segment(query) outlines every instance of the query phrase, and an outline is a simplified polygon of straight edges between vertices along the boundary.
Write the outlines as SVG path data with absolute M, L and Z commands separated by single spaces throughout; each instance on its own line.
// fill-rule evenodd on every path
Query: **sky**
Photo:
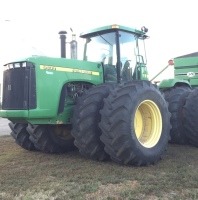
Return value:
M 120 1 L 110 0 L 102 0 L 98 1 L 90 0 L 73 0 L 69 1 L 63 0 L 0 0 L 0 7 L 0 66 L 9 61 L 22 57 L 33 55 L 42 55 L 56 57 L 60 57 L 60 41 L 58 33 L 61 30 L 65 30 L 68 32 L 67 37 L 67 41 L 71 41 L 71 27 L 78 37 L 81 32 L 101 26 L 113 24 L 119 24 L 139 29 L 143 26 L 147 26 L 149 38 L 146 42 L 147 64 L 150 79 L 167 65 L 169 59 L 197 51 L 198 38 L 197 15 L 197 0 L 143 0 L 139 1 L 135 0 L 124 0 Z M 173 68 L 170 68 L 155 80 L 160 80 L 163 78 L 173 77 Z M 79 45 L 81 40 L 77 38 Z

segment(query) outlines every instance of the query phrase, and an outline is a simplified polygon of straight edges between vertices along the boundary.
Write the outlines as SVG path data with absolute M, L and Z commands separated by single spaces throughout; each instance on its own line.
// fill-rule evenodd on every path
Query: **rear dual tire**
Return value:
M 74 139 L 70 133 L 71 129 L 71 126 L 69 125 L 31 125 L 29 124 L 27 128 L 27 132 L 28 131 L 30 135 L 30 139 L 33 144 L 34 144 L 36 148 L 44 152 L 49 153 L 64 153 L 71 150 L 75 149 L 75 147 L 73 143 Z
M 102 134 L 100 138 L 105 145 L 104 149 L 110 156 L 112 160 L 118 163 L 123 164 L 135 165 L 140 166 L 152 164 L 160 160 L 166 149 L 168 144 L 170 127 L 170 114 L 168 110 L 167 104 L 163 97 L 157 88 L 147 81 L 135 81 L 133 84 L 133 82 L 122 85 L 116 88 L 105 100 L 104 106 L 100 113 L 102 117 L 99 126 L 102 130 Z
M 104 104 L 103 99 L 107 97 L 108 96 L 110 91 L 115 87 L 115 84 L 109 84 L 105 83 L 97 86 L 94 86 L 83 94 L 81 97 L 79 97 L 73 113 L 72 122 L 73 126 L 72 133 L 75 139 L 74 143 L 79 150 L 80 154 L 91 159 L 95 160 L 99 160 L 101 161 L 106 159 L 110 156 L 104 151 L 104 145 L 100 140 L 101 131 L 97 124 L 101 121 L 101 116 L 99 112 L 103 107 Z
M 10 129 L 12 130 L 11 135 L 15 140 L 18 145 L 25 149 L 30 151 L 34 151 L 37 150 L 35 146 L 34 147 L 34 143 L 29 139 L 29 135 L 30 136 L 27 130 L 26 129 L 26 128 L 28 124 L 18 123 L 14 123 L 10 122 L 9 125 Z

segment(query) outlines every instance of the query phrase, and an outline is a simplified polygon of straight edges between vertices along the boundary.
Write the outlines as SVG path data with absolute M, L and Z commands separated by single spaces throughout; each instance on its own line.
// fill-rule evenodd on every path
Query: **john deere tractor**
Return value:
M 11 134 L 18 144 L 22 147 L 28 150 L 40 150 L 49 153 L 60 153 L 65 152 L 77 147 L 80 153 L 88 158 L 101 161 L 110 157 L 116 163 L 142 166 L 155 163 L 159 160 L 166 150 L 169 138 L 170 124 L 170 116 L 167 103 L 158 88 L 149 81 L 145 57 L 144 41 L 147 37 L 146 33 L 147 29 L 144 27 L 140 30 L 118 25 L 110 25 L 91 30 L 80 35 L 85 40 L 83 60 L 69 59 L 65 58 L 64 51 L 61 52 L 62 58 L 40 57 L 30 57 L 20 60 L 10 62 L 4 65 L 3 82 L 3 102 L 0 116 L 10 120 Z M 60 32 L 61 38 L 65 38 L 64 32 Z

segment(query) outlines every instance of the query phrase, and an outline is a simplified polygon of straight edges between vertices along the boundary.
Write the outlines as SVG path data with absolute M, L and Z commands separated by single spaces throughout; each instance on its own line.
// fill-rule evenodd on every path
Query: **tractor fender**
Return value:
M 175 79 L 165 79 L 160 82 L 158 86 L 159 88 L 160 89 L 171 88 L 171 87 L 184 85 L 190 87 L 191 89 L 191 86 L 189 82 L 185 80 L 182 80 L 174 78 Z

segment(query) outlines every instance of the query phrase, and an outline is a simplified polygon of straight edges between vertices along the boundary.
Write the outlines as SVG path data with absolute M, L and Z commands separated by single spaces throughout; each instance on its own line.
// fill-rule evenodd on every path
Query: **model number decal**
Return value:
M 71 68 L 66 68 L 60 67 L 50 66 L 40 65 L 40 69 L 43 70 L 48 70 L 57 71 L 68 72 L 79 73 L 92 75 L 99 76 L 99 72 L 84 70 L 77 69 Z
M 52 66 L 48 66 L 40 65 L 40 69 L 49 70 L 56 70 L 56 67 Z

